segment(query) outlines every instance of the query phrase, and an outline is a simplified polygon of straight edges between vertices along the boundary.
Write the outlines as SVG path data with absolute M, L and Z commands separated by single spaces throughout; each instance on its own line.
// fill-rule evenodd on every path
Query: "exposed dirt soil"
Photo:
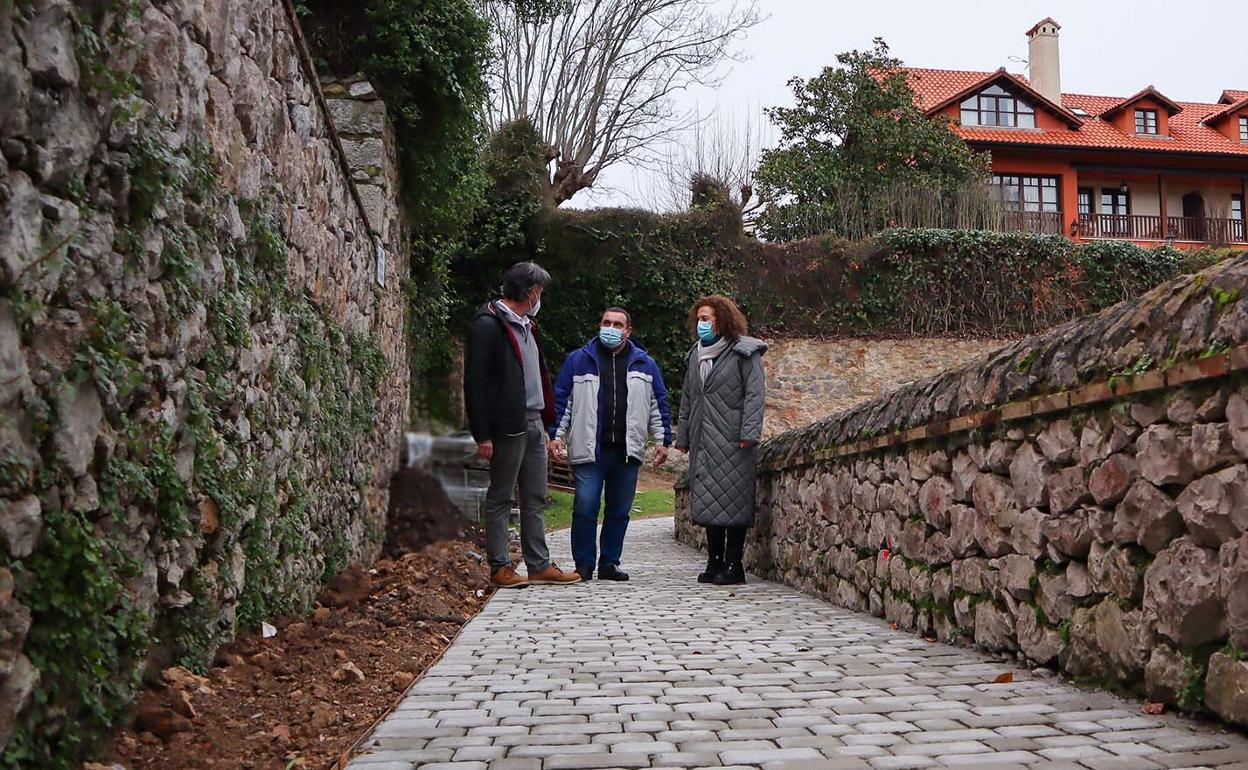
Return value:
M 143 692 L 135 708 L 135 723 L 117 732 L 110 757 L 130 770 L 221 768 L 258 770 L 331 767 L 393 704 L 446 647 L 462 625 L 482 608 L 490 592 L 478 532 L 465 524 L 433 479 L 418 471 L 405 471 L 396 477 L 385 557 L 368 570 L 355 564 L 326 586 L 311 617 L 277 621 L 278 633 L 269 639 L 249 632 L 218 651 L 208 675 L 200 678 L 182 669 L 166 669 L 161 683 Z

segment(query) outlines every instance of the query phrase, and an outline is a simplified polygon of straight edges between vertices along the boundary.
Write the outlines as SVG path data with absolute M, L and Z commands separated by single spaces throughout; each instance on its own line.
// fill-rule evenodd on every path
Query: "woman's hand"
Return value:
M 494 446 L 492 440 L 488 440 L 478 443 L 477 455 L 481 460 L 488 461 L 492 458 Z
M 742 440 L 740 443 L 740 448 L 745 449 L 749 449 L 754 447 L 758 445 L 757 441 L 746 440 Z
M 689 447 L 685 446 L 676 446 L 677 451 L 681 452 L 683 454 L 689 454 Z

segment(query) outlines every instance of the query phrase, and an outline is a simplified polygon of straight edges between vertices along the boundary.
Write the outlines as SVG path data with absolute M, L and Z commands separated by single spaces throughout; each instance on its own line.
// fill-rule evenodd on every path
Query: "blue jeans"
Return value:
M 573 556 L 577 565 L 591 567 L 604 564 L 619 565 L 621 557 L 641 464 L 628 458 L 623 447 L 604 447 L 599 449 L 595 462 L 574 465 L 575 487 L 571 539 Z M 604 508 L 601 534 L 600 557 L 596 552 L 596 534 L 600 507 Z M 605 494 L 605 508 L 602 503 Z

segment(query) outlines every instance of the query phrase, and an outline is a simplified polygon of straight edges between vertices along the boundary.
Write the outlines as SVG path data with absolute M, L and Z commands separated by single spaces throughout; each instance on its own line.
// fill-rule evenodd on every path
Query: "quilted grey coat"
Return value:
M 764 408 L 765 380 L 761 357 L 768 345 L 757 338 L 742 337 L 720 355 L 703 384 L 699 374 L 698 345 L 690 351 L 679 412 L 676 447 L 689 449 L 689 479 L 692 521 L 701 526 L 748 526 L 754 521 L 757 460 L 757 447 L 742 449 L 739 443 L 744 440 L 756 442 L 761 440 Z

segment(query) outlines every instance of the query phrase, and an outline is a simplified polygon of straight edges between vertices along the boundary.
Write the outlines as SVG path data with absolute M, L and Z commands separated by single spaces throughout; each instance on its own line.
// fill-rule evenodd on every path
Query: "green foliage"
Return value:
M 933 334 L 971 332 L 998 334 L 1035 332 L 1138 295 L 1179 272 L 1178 251 L 1164 246 L 1153 250 L 1122 242 L 1075 243 L 1062 236 L 976 230 L 888 229 L 872 239 L 859 243 L 823 238 L 783 244 L 758 244 L 747 261 L 756 267 L 737 275 L 737 290 L 757 317 L 765 318 L 768 331 L 809 334 L 858 333 Z
M 781 131 L 778 147 L 764 151 L 756 176 L 762 199 L 775 202 L 761 220 L 761 231 L 771 239 L 784 240 L 807 235 L 806 221 L 842 217 L 846 211 L 872 211 L 874 198 L 901 185 L 948 191 L 988 175 L 987 156 L 974 152 L 948 129 L 948 121 L 928 118 L 917 105 L 901 61 L 889 55 L 888 46 L 878 37 L 870 51 L 850 51 L 837 55 L 838 67 L 830 67 L 814 78 L 789 80 L 796 105 L 768 109 L 768 116 Z M 887 225 L 882 220 L 873 230 Z
M 456 330 L 464 329 L 481 303 L 497 297 L 500 278 L 507 267 L 520 260 L 535 260 L 552 273 L 554 281 L 547 291 L 539 323 L 552 368 L 558 368 L 565 354 L 579 347 L 596 333 L 602 310 L 611 305 L 625 306 L 633 316 L 635 337 L 657 360 L 671 390 L 678 392 L 684 373 L 684 358 L 692 342 L 685 321 L 691 304 L 702 294 L 728 291 L 728 266 L 739 261 L 744 244 L 738 218 L 710 205 L 681 215 L 663 216 L 648 212 L 617 209 L 589 211 L 558 210 L 541 205 L 539 176 L 543 164 L 541 142 L 532 127 L 520 121 L 508 127 L 487 145 L 483 163 L 491 170 L 490 204 L 479 211 L 470 237 L 451 263 L 457 301 L 452 318 Z
M 34 619 L 23 650 L 41 673 L 33 703 L 0 759 L 0 768 L 34 767 L 61 770 L 78 767 L 72 758 L 90 752 L 127 706 L 139 682 L 138 663 L 147 646 L 150 618 L 131 603 L 124 581 L 139 574 L 137 563 L 114 548 L 106 534 L 84 517 L 59 507 L 44 510 L 40 547 L 16 569 L 18 592 Z
M 1184 684 L 1177 696 L 1177 705 L 1181 710 L 1191 713 L 1202 711 L 1204 702 L 1205 682 L 1208 670 L 1208 660 L 1206 656 L 1196 656 L 1186 655 L 1185 660 L 1185 679 Z

